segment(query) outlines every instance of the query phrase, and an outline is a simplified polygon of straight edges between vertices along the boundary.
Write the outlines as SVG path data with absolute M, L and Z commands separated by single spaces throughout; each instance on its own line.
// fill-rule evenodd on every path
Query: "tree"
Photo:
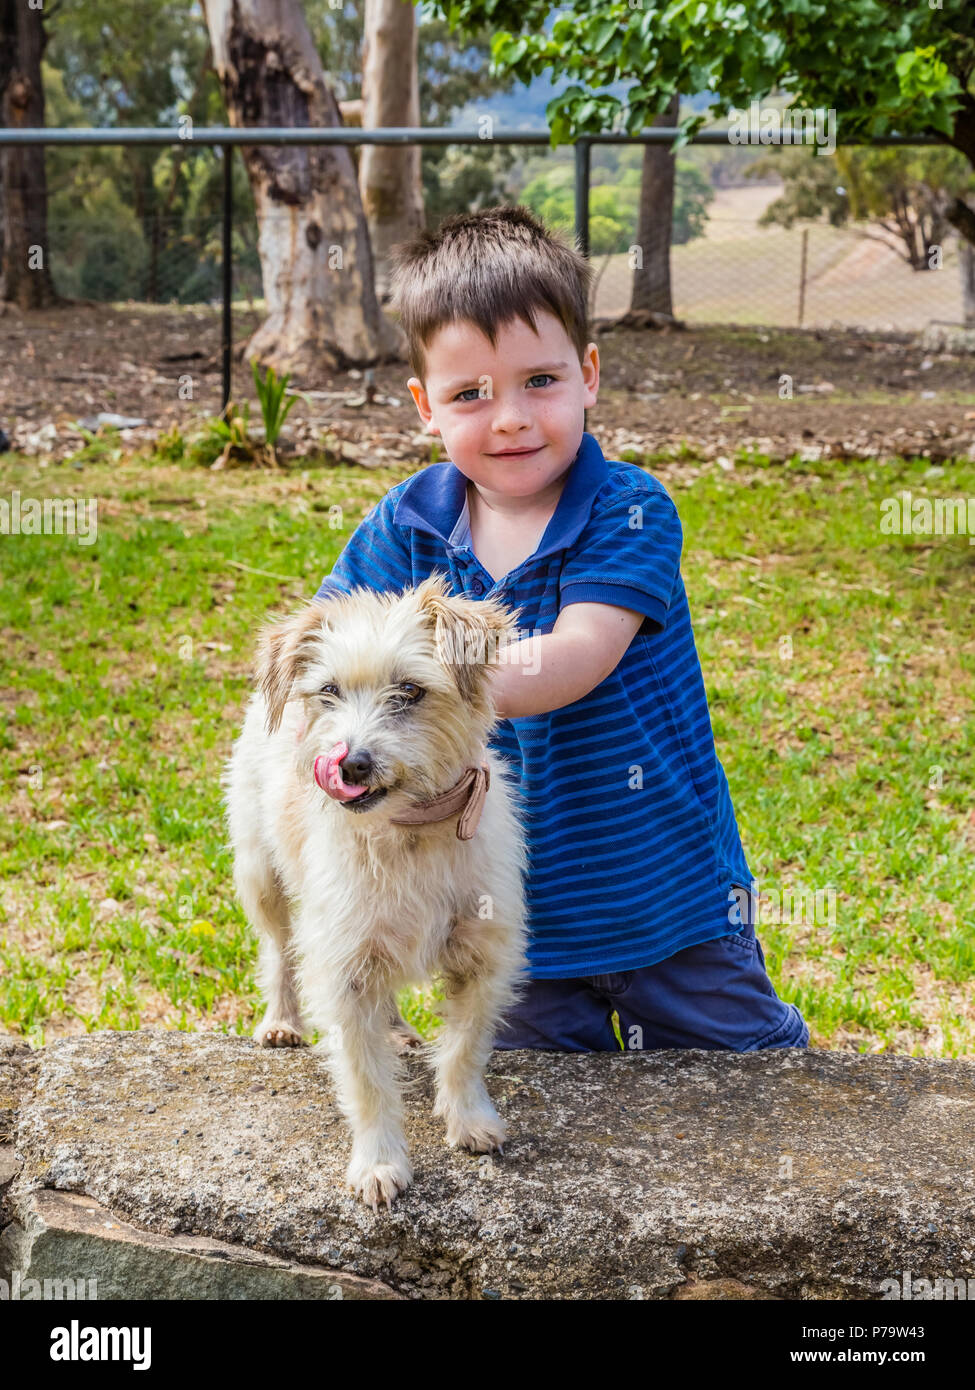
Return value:
M 218 298 L 221 292 L 223 164 L 220 150 L 188 138 L 167 146 L 76 146 L 47 148 L 46 161 L 54 283 L 59 294 L 197 303 Z M 187 115 L 196 127 L 227 124 L 226 108 L 195 0 L 141 0 L 137 6 L 120 6 L 113 0 L 87 0 L 61 8 L 42 65 L 47 124 L 63 126 L 105 125 L 174 126 Z M 441 21 L 424 22 L 419 30 L 419 86 L 423 125 L 449 125 L 458 106 L 486 99 L 516 80 L 488 77 L 488 40 L 483 35 L 461 49 Z M 474 146 L 425 146 L 421 153 L 423 201 L 428 224 L 434 225 L 449 213 L 510 200 L 505 174 L 517 160 L 513 148 L 486 139 Z M 339 10 L 324 0 L 304 0 L 302 6 L 324 70 L 338 99 L 361 99 L 364 0 L 347 0 Z M 234 216 L 232 254 L 236 290 L 260 296 L 262 279 L 253 196 L 245 164 L 237 153 L 232 159 Z M 357 177 L 359 148 L 349 147 Z M 117 245 L 108 247 L 114 218 Z
M 595 273 L 590 299 L 594 306 L 598 286 L 612 256 L 629 252 L 636 239 L 641 197 L 643 154 L 639 147 L 609 145 L 600 147 L 601 164 L 593 166 L 589 206 L 589 239 L 592 258 L 603 258 Z M 519 189 L 518 201 L 525 204 L 549 226 L 571 235 L 574 216 L 574 164 L 569 158 L 555 163 L 551 159 L 535 161 L 542 168 Z M 678 159 L 676 165 L 671 234 L 671 244 L 683 244 L 703 234 L 707 219 L 707 206 L 714 196 L 709 180 L 694 163 Z
M 344 146 L 243 147 L 259 225 L 259 247 L 268 317 L 249 342 L 245 354 L 280 371 L 311 375 L 324 363 L 333 370 L 394 359 L 404 351 L 403 333 L 383 315 L 376 298 L 371 247 L 351 155 Z M 329 87 L 298 0 L 202 0 L 216 68 L 232 126 L 338 127 L 342 121 L 334 94 Z
M 786 184 L 782 195 L 768 206 L 759 221 L 766 225 L 776 223 L 790 228 L 796 220 L 818 220 L 825 211 L 832 226 L 861 223 L 853 228 L 861 237 L 882 241 L 919 273 L 939 266 L 940 258 L 935 254 L 951 231 L 946 215 L 954 200 L 966 190 L 975 189 L 975 180 L 962 154 L 949 148 L 908 147 L 870 148 L 847 147 L 838 149 L 834 160 L 797 147 L 757 160 L 749 169 L 750 177 L 778 173 Z
M 174 125 L 181 113 L 205 125 L 211 86 L 209 47 L 206 34 L 191 13 L 192 5 L 183 0 L 167 4 L 120 5 L 109 0 L 88 0 L 61 8 L 46 59 L 57 70 L 60 88 L 47 86 L 64 123 L 113 127 Z M 114 258 L 120 293 L 158 302 L 168 298 L 175 277 L 168 265 L 186 172 L 200 152 L 189 140 L 172 147 L 138 146 L 50 149 L 46 159 L 54 180 L 68 181 L 79 171 L 89 201 L 94 191 L 83 172 L 100 171 L 107 182 L 97 201 L 106 208 L 119 202 L 126 208 L 126 220 L 134 216 L 146 255 L 134 257 L 129 246 L 119 247 Z M 96 264 L 87 280 L 96 292 L 101 283 L 107 293 L 113 277 L 101 278 Z M 59 275 L 66 256 L 75 259 L 75 246 L 68 243 L 59 257 Z M 91 254 L 102 256 L 101 238 Z
M 456 28 L 481 23 L 489 16 L 496 30 L 491 52 L 497 72 L 514 72 L 526 83 L 550 69 L 583 79 L 584 85 L 572 83 L 547 105 L 553 145 L 587 134 L 621 128 L 635 134 L 666 109 L 675 92 L 710 92 L 719 106 L 741 108 L 780 89 L 790 94 L 799 107 L 831 109 L 840 115 L 840 138 L 898 133 L 931 135 L 960 151 L 975 167 L 975 9 L 970 0 L 752 0 L 698 0 L 694 5 L 648 3 L 632 6 L 624 0 L 593 6 L 589 0 L 568 0 L 546 33 L 551 0 L 431 0 Z M 945 215 L 964 237 L 975 244 L 975 211 L 960 197 L 953 200 Z M 692 114 L 682 122 L 682 141 L 707 122 L 709 114 Z M 623 99 L 600 89 L 623 82 L 631 84 Z
M 0 205 L 2 209 L 2 259 L 0 263 L 0 301 L 13 302 L 23 310 L 44 308 L 58 302 L 51 275 L 47 225 L 47 196 L 44 146 L 40 145 L 5 145 L 0 152 Z M 45 121 L 44 92 L 41 76 L 41 60 L 47 40 L 42 11 L 18 0 L 0 0 L 0 125 L 12 128 L 44 127 Z
M 670 268 L 671 233 L 674 201 L 675 157 L 673 150 L 665 145 L 647 143 L 643 150 L 643 168 L 636 245 L 641 254 L 635 263 L 632 284 L 630 310 L 651 312 L 673 318 L 673 307 Z M 667 106 L 653 121 L 652 125 L 672 128 L 677 124 L 679 113 L 679 97 L 675 91 L 671 96 Z
M 444 21 L 432 19 L 426 11 L 417 27 L 420 125 L 437 128 L 453 123 L 459 109 L 488 99 L 515 86 L 516 77 L 492 75 L 488 73 L 491 27 L 465 35 L 463 46 L 451 35 Z M 423 209 L 427 226 L 437 226 L 446 215 L 495 205 L 511 198 L 505 175 L 518 160 L 514 149 L 486 138 L 471 146 L 425 145 L 420 150 Z M 361 104 L 362 64 L 365 0 L 349 0 L 337 11 L 325 0 L 305 0 L 304 9 L 325 69 L 347 109 Z M 381 258 L 377 256 L 377 283 L 382 277 Z M 359 152 L 353 147 L 353 159 L 359 160 Z
M 420 125 L 417 55 L 417 26 L 413 0 L 366 0 L 363 41 L 362 124 L 365 129 L 388 127 L 415 127 Z M 377 293 L 381 304 L 390 300 L 390 270 L 389 249 L 396 243 L 414 237 L 424 224 L 421 177 L 421 147 L 368 145 L 363 145 L 359 161 L 359 186 L 368 223 L 374 259 Z
M 967 241 L 960 241 L 960 267 L 962 283 L 963 319 L 966 326 L 975 327 L 975 245 Z

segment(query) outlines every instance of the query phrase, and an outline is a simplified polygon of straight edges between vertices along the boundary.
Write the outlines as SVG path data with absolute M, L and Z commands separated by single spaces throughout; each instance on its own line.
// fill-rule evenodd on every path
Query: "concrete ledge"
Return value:
M 56 1041 L 37 1053 L 0 1052 L 0 1116 L 7 1093 L 18 1107 L 0 1267 L 2 1277 L 99 1277 L 99 1296 L 162 1298 L 769 1298 L 880 1298 L 881 1281 L 909 1268 L 915 1277 L 975 1278 L 975 1193 L 972 1188 L 975 1063 L 783 1049 L 754 1053 L 666 1051 L 620 1054 L 494 1053 L 487 1083 L 510 1128 L 504 1159 L 450 1152 L 432 1115 L 432 1088 L 422 1058 L 411 1058 L 408 1130 L 417 1182 L 392 1210 L 375 1216 L 341 1187 L 350 1142 L 321 1059 L 308 1048 L 296 1053 L 261 1050 L 252 1041 L 204 1033 L 105 1033 Z

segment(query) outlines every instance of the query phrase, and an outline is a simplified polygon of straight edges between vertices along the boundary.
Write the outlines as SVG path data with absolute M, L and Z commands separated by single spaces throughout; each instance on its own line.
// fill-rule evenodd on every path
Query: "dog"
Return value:
M 345 1183 L 375 1211 L 407 1189 L 413 1177 L 403 1126 L 402 1056 L 423 1042 L 397 1011 L 396 990 L 439 977 L 443 982 L 442 1027 L 425 1051 L 432 1061 L 436 1096 L 434 1114 L 445 1120 L 447 1144 L 479 1153 L 503 1150 L 505 1127 L 486 1090 L 483 1074 L 503 1013 L 517 999 L 525 956 L 527 851 L 515 791 L 487 740 L 497 718 L 488 687 L 488 668 L 514 634 L 515 615 L 497 601 L 452 597 L 444 575 L 436 573 L 416 587 L 392 594 L 363 588 L 310 603 L 286 619 L 267 623 L 259 636 L 256 688 L 224 774 L 236 893 L 261 942 L 258 973 L 267 1012 L 253 1034 L 262 1047 L 300 1046 L 309 1023 L 328 1040 L 323 1049 L 353 1141 Z

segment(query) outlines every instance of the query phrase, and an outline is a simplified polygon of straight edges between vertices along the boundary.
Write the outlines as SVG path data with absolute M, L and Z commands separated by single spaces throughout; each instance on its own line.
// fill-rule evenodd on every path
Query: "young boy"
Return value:
M 663 484 L 633 464 L 606 461 L 583 416 L 597 400 L 600 358 L 586 331 L 591 265 L 520 206 L 446 218 L 439 230 L 394 248 L 394 289 L 410 353 L 410 390 L 428 432 L 441 434 L 449 461 L 429 466 L 391 489 L 356 530 L 316 597 L 361 586 L 399 590 L 444 570 L 456 595 L 499 597 L 516 611 L 535 654 L 521 662 L 515 652 L 489 672 L 500 722 L 490 744 L 519 773 L 530 855 L 528 985 L 494 1043 L 499 1049 L 618 1050 L 611 1014 L 617 1011 L 624 1048 L 754 1049 L 807 1046 L 809 1031 L 796 1006 L 778 1000 L 753 925 L 751 883 L 724 771 L 718 760 L 679 562 L 683 527 Z

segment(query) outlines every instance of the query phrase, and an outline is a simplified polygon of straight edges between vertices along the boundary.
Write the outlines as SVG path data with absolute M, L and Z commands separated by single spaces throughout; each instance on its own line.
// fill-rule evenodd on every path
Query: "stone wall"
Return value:
M 61 1039 L 36 1052 L 0 1038 L 0 1277 L 96 1279 L 99 1298 L 389 1299 L 404 1298 L 878 1299 L 885 1277 L 975 1278 L 975 1062 L 796 1050 L 738 1053 L 676 1050 L 621 1054 L 494 1053 L 487 1084 L 510 1129 L 503 1159 L 448 1151 L 440 1122 L 431 1119 L 432 1087 L 422 1055 L 409 1058 L 408 1127 L 416 1184 L 394 1206 L 375 1215 L 341 1187 L 350 1141 L 319 1054 L 259 1049 L 250 1039 L 146 1030 Z

